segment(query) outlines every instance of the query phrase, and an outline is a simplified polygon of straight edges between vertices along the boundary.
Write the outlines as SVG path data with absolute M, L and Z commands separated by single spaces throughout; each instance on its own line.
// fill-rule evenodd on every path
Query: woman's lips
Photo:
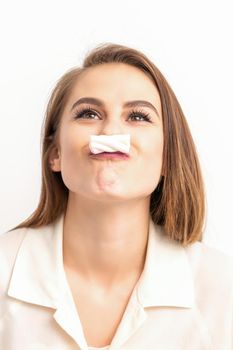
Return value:
M 111 159 L 126 160 L 130 158 L 129 155 L 126 154 L 121 152 L 104 152 L 96 154 L 90 153 L 90 157 L 96 159 L 104 160 L 105 159 Z

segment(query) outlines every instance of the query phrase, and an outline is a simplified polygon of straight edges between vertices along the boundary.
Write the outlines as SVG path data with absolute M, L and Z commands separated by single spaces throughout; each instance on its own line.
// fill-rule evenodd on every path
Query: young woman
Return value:
M 205 202 L 202 176 L 193 140 L 181 108 L 170 86 L 159 70 L 143 53 L 131 48 L 114 44 L 106 44 L 95 48 L 86 57 L 82 67 L 74 68 L 61 77 L 52 93 L 47 109 L 42 138 L 42 189 L 38 207 L 28 219 L 16 227 L 0 236 L 0 348 L 6 350 L 40 350 L 111 349 L 143 350 L 147 349 L 176 350 L 233 349 L 233 289 L 232 284 L 233 270 L 232 259 L 226 255 L 202 242 L 205 213 Z M 129 152 L 120 152 L 115 142 L 118 135 L 131 137 Z M 92 135 L 100 137 L 100 153 L 93 153 L 90 148 Z M 106 136 L 110 137 L 110 150 L 104 153 Z

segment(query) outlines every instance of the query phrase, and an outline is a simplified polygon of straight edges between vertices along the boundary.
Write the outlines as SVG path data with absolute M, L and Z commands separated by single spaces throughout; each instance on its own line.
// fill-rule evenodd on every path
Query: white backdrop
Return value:
M 112 42 L 130 46 L 146 53 L 163 73 L 172 87 L 182 107 L 187 119 L 197 147 L 205 180 L 207 201 L 207 219 L 204 237 L 205 242 L 233 256 L 232 202 L 233 194 L 233 127 L 232 99 L 233 65 L 232 39 L 233 27 L 231 1 L 198 0 L 192 1 L 185 0 L 137 1 L 106 1 L 42 0 L 37 2 L 28 0 L 15 1 L 9 0 L 6 2 L 0 1 L 0 43 L 1 47 L 0 62 L 0 116 L 1 120 L 0 137 L 0 160 L 1 164 L 0 181 L 0 233 L 6 231 L 28 217 L 36 207 L 39 199 L 41 178 L 40 151 L 40 133 L 45 110 L 49 95 L 57 80 L 65 71 L 81 63 L 88 50 L 103 42 Z

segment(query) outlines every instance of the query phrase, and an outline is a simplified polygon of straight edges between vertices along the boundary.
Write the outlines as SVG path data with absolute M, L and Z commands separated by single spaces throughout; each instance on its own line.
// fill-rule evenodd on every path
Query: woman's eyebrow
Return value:
M 74 103 L 70 111 L 70 112 L 76 107 L 81 104 L 87 103 L 99 106 L 99 107 L 103 107 L 104 106 L 104 102 L 99 99 L 91 97 L 84 97 L 82 98 L 81 98 Z M 158 111 L 154 105 L 147 101 L 143 100 L 136 100 L 132 101 L 129 101 L 124 104 L 123 107 L 131 107 L 142 106 L 147 107 L 153 110 L 157 115 L 160 118 Z

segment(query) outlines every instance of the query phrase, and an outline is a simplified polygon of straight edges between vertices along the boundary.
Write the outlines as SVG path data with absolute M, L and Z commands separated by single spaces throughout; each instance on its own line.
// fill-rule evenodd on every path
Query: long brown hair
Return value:
M 106 63 L 118 62 L 131 65 L 141 70 L 153 81 L 159 92 L 162 108 L 164 140 L 162 174 L 159 184 L 151 195 L 150 204 L 150 213 L 154 223 L 162 226 L 166 235 L 184 245 L 189 244 L 202 239 L 203 228 L 205 216 L 205 198 L 203 181 L 199 161 L 191 133 L 179 103 L 172 89 L 158 68 L 142 52 L 126 46 L 110 43 L 105 43 L 96 47 L 87 54 L 81 67 L 72 68 L 59 79 L 49 99 L 42 128 L 42 181 L 41 192 L 38 206 L 29 218 L 11 230 L 24 227 L 38 227 L 50 224 L 66 211 L 69 191 L 63 182 L 60 172 L 52 172 L 49 163 L 49 156 L 56 142 L 61 115 L 74 85 L 77 81 L 80 74 L 91 67 Z

